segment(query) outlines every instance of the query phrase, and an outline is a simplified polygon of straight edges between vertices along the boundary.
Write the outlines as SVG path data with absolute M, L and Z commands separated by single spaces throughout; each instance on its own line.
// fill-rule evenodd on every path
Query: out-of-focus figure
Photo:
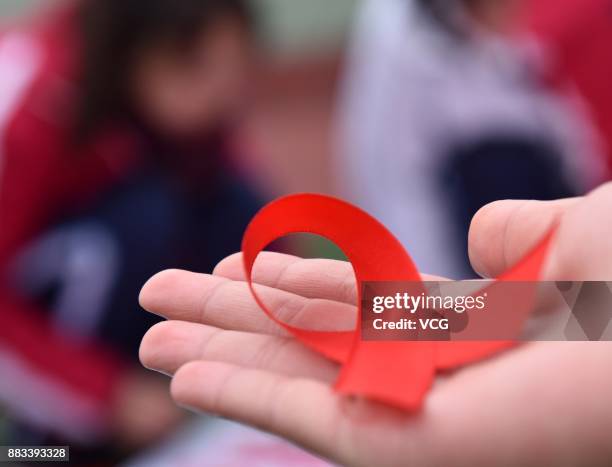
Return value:
M 153 322 L 137 308 L 138 289 L 155 272 L 172 266 L 208 272 L 223 257 L 239 249 L 242 232 L 259 205 L 233 161 L 231 130 L 246 97 L 253 54 L 254 18 L 245 0 L 81 0 L 66 4 L 26 26 L 10 29 L 0 35 L 0 376 L 0 402 L 8 407 L 16 423 L 8 441 L 39 445 L 52 439 L 96 447 L 107 441 L 129 448 L 152 442 L 176 424 L 181 417 L 167 395 L 167 384 L 135 368 L 139 340 Z
M 612 85 L 612 55 L 609 48 L 612 43 L 612 0 L 524 0 L 522 20 L 527 31 L 536 36 L 543 48 L 547 65 L 546 71 L 551 83 L 562 91 L 572 88 L 580 94 L 597 129 L 601 145 L 607 161 L 607 178 L 612 177 Z
M 550 199 L 568 196 L 581 191 L 592 183 L 598 170 L 596 152 L 589 123 L 573 100 L 553 93 L 540 77 L 537 49 L 514 33 L 516 1 L 440 0 L 371 0 L 364 3 L 356 27 L 354 43 L 351 51 L 340 116 L 340 147 L 337 172 L 344 194 L 374 214 L 392 230 L 412 254 L 420 270 L 458 278 L 470 273 L 465 252 L 469 220 L 480 207 L 493 200 L 507 198 Z

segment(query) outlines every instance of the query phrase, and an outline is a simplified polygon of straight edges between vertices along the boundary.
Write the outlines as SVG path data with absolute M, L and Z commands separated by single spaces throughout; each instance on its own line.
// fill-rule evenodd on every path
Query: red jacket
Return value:
M 552 53 L 552 78 L 556 85 L 563 86 L 569 83 L 577 89 L 584 99 L 600 134 L 603 143 L 609 169 L 612 174 L 612 26 L 612 0 L 530 0 L 527 4 L 526 22 L 531 31 L 536 33 Z
M 90 437 L 105 429 L 107 408 L 123 370 L 119 359 L 98 343 L 76 343 L 56 334 L 40 312 L 12 290 L 2 278 L 11 259 L 22 246 L 49 227 L 60 216 L 91 200 L 99 193 L 123 177 L 139 164 L 134 149 L 135 141 L 129 131 L 110 127 L 90 144 L 78 149 L 72 143 L 69 115 L 78 92 L 74 82 L 78 51 L 72 36 L 71 14 L 61 14 L 29 27 L 0 33 L 0 401 L 12 408 L 16 415 L 28 418 L 36 424 L 50 427 L 72 437 Z

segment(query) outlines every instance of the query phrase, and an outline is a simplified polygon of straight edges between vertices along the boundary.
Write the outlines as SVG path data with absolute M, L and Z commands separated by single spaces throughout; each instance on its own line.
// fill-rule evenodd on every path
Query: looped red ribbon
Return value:
M 476 361 L 508 347 L 513 344 L 507 341 L 483 342 L 409 341 L 363 341 L 360 336 L 361 296 L 362 283 L 374 281 L 404 281 L 421 282 L 421 277 L 412 260 L 400 243 L 382 224 L 362 210 L 336 198 L 314 194 L 299 194 L 281 198 L 265 206 L 252 220 L 245 233 L 242 244 L 243 259 L 247 281 L 255 300 L 268 317 L 290 332 L 294 337 L 313 350 L 343 365 L 334 388 L 341 393 L 363 396 L 407 410 L 414 410 L 420 407 L 437 371 L 450 369 Z M 271 242 L 290 233 L 312 233 L 327 238 L 341 248 L 352 264 L 356 276 L 359 310 L 354 331 L 320 331 L 297 328 L 279 320 L 267 307 L 253 287 L 252 271 L 257 255 Z M 522 260 L 497 279 L 508 281 L 534 281 L 539 278 L 551 238 L 552 231 Z

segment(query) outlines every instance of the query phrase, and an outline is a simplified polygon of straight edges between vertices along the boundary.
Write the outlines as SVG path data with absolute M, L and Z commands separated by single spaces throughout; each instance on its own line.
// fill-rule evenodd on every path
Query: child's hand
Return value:
M 166 270 L 147 282 L 140 296 L 142 306 L 171 320 L 154 326 L 143 339 L 140 356 L 145 366 L 173 375 L 172 395 L 179 404 L 231 418 L 278 434 L 335 461 L 353 466 L 440 465 L 606 465 L 612 455 L 609 434 L 612 430 L 612 343 L 530 343 L 437 380 L 421 413 L 406 414 L 375 403 L 343 398 L 330 389 L 339 367 L 295 342 L 257 307 L 243 279 L 241 256 L 235 255 L 224 260 L 211 275 Z M 612 185 L 607 185 L 587 197 L 553 202 L 504 201 L 487 206 L 474 219 L 470 235 L 470 256 L 475 267 L 484 275 L 496 275 L 517 260 L 559 219 L 561 223 L 546 272 L 546 279 L 612 280 Z M 322 321 L 335 328 L 354 325 L 356 289 L 350 264 L 327 260 L 306 260 L 268 252 L 259 258 L 254 275 L 263 299 L 287 322 L 305 327 Z M 320 299 L 335 302 L 333 316 L 322 317 L 331 304 Z

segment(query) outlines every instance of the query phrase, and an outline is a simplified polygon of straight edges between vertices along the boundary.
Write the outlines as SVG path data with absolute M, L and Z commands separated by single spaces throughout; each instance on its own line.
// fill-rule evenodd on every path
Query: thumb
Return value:
M 572 206 L 579 202 L 580 198 L 571 198 L 554 201 L 512 200 L 497 201 L 487 205 L 478 211 L 471 223 L 468 240 L 468 248 L 470 261 L 475 271 L 483 277 L 496 277 L 512 266 L 524 256 L 548 231 L 552 226 L 559 222 L 562 217 Z

